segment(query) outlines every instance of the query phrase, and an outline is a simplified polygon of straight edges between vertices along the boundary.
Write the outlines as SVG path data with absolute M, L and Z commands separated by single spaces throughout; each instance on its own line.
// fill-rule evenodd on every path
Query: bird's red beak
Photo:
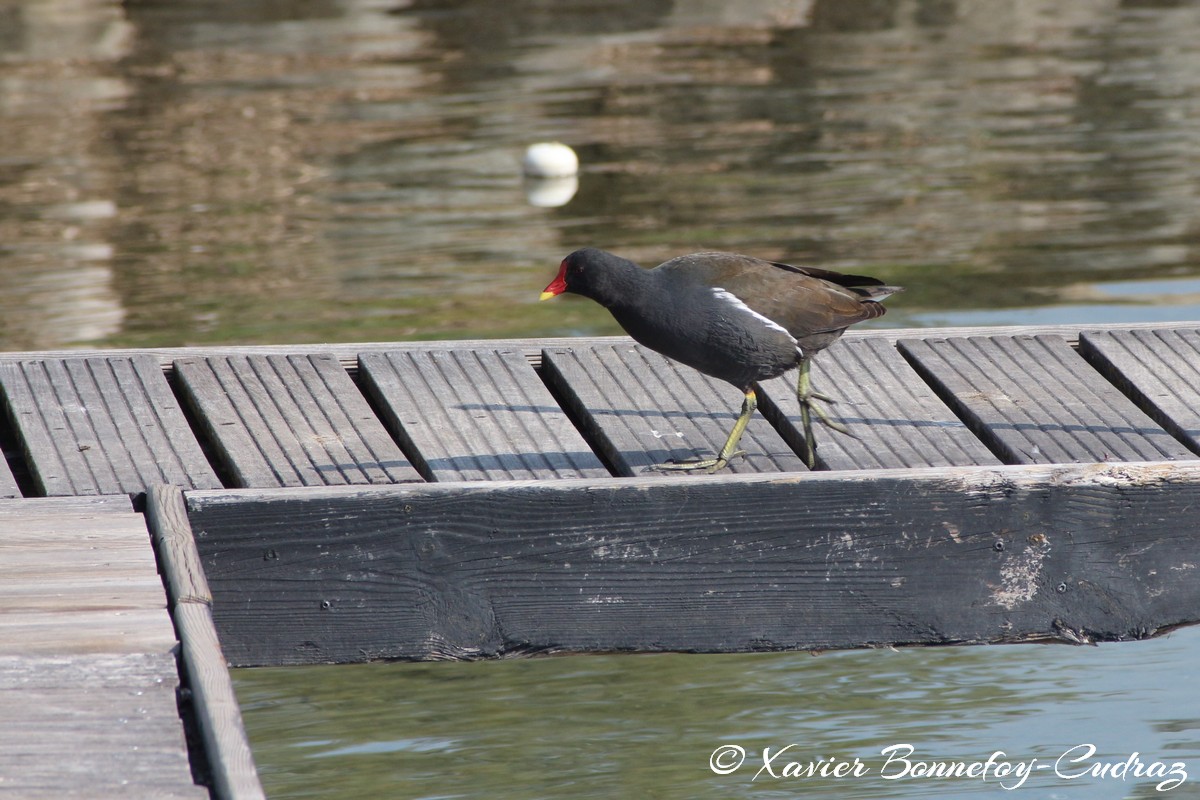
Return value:
M 567 291 L 566 277 L 567 265 L 565 261 L 560 266 L 560 271 L 558 275 L 545 289 L 540 295 L 539 300 L 544 300 L 549 299 Z

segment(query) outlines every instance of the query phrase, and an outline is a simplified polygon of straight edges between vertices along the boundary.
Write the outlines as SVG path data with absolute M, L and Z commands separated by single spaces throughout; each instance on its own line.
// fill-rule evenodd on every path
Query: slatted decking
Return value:
M 276 354 L 177 359 L 173 364 L 183 392 L 237 486 L 245 487 L 377 484 L 421 480 L 372 412 L 338 361 L 328 354 L 288 355 Z
M 620 476 L 660 476 L 668 474 L 650 468 L 666 461 L 688 460 L 720 448 L 738 416 L 743 394 L 732 386 L 700 374 L 630 342 L 605 345 L 547 349 L 543 351 L 543 370 L 552 386 Z M 740 443 L 747 455 L 730 463 L 732 473 L 806 470 L 802 460 L 760 415 L 754 416 Z
M 391 429 L 397 433 L 409 452 L 417 454 L 424 474 L 435 481 L 575 478 L 608 476 L 607 472 L 519 350 L 453 349 L 442 351 L 400 351 L 364 354 L 359 359 L 361 378 Z
M 162 482 L 195 488 L 213 488 L 221 485 L 198 445 L 156 359 L 147 356 L 44 359 L 0 363 L 0 390 L 3 394 L 8 418 L 16 429 L 28 459 L 28 466 L 39 495 L 66 496 L 136 493 L 152 483 Z
M 188 488 L 259 488 L 439 482 L 661 476 L 652 465 L 710 455 L 721 446 L 741 407 L 740 392 L 623 339 L 573 339 L 542 347 L 538 342 L 344 346 L 288 352 L 250 348 L 228 353 L 128 354 L 0 359 L 0 377 L 12 466 L 0 465 L 0 496 L 135 493 L 156 482 Z M 948 336 L 934 330 L 850 335 L 815 360 L 814 386 L 838 400 L 830 410 L 854 431 L 851 438 L 817 425 L 818 469 L 857 470 L 981 465 L 1194 459 L 1200 451 L 1200 332 L 1189 326 Z M 745 456 L 732 462 L 729 473 L 805 472 L 799 410 L 791 373 L 761 386 L 760 408 L 741 443 Z
M 882 338 L 849 339 L 839 345 L 836 358 L 814 360 L 813 383 L 837 401 L 828 410 L 850 428 L 855 436 L 831 435 L 817 427 L 819 465 L 827 469 L 887 469 L 911 467 L 939 467 L 995 464 L 1000 462 L 937 395 L 889 340 Z M 764 388 L 764 414 L 786 416 L 791 440 L 801 447 L 800 409 L 795 390 L 794 373 L 769 381 Z
M 1177 460 L 1195 456 L 1089 365 L 1061 336 L 1015 336 L 944 339 L 900 340 L 899 347 L 963 419 L 1008 464 Z
M 1085 332 L 1080 337 L 1080 352 L 1091 364 L 1123 390 L 1153 419 L 1196 452 L 1200 452 L 1200 405 L 1197 401 L 1200 390 L 1200 330 L 1169 330 L 1098 331 Z

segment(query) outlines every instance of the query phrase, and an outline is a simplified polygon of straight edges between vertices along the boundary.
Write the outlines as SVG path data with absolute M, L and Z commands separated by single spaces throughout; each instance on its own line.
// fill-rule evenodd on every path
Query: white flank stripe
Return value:
M 769 328 L 786 334 L 795 345 L 796 340 L 787 330 L 769 318 L 759 313 L 751 308 L 735 295 L 720 287 L 714 287 L 713 292 L 715 297 L 721 300 L 731 303 L 734 307 L 751 315 L 763 323 Z

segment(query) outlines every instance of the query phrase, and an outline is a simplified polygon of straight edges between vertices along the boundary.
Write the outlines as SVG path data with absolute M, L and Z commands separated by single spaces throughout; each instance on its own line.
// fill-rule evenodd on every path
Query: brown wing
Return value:
M 707 271 L 707 281 L 732 293 L 754 310 L 788 330 L 797 339 L 816 333 L 838 331 L 859 322 L 881 316 L 886 308 L 871 298 L 882 298 L 896 291 L 897 287 L 885 287 L 878 279 L 843 274 L 814 268 L 803 268 L 729 253 L 706 253 L 690 262 L 690 268 Z

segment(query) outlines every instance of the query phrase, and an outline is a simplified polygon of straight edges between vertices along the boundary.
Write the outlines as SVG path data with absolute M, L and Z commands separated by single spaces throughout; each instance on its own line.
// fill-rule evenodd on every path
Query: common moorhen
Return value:
M 814 400 L 834 401 L 811 390 L 809 372 L 812 356 L 836 341 L 850 325 L 885 314 L 881 300 L 902 289 L 873 278 L 761 260 L 750 256 L 719 252 L 705 252 L 677 257 L 649 270 L 607 251 L 587 247 L 571 253 L 561 262 L 559 274 L 541 294 L 542 301 L 567 291 L 586 296 L 608 308 L 622 328 L 641 345 L 736 386 L 745 393 L 741 414 L 716 458 L 659 465 L 662 469 L 719 471 L 738 453 L 735 448 L 756 407 L 755 382 L 773 378 L 798 365 L 797 395 L 800 402 L 809 468 L 816 465 L 810 411 L 831 428 L 849 434 L 844 425 L 834 422 Z

